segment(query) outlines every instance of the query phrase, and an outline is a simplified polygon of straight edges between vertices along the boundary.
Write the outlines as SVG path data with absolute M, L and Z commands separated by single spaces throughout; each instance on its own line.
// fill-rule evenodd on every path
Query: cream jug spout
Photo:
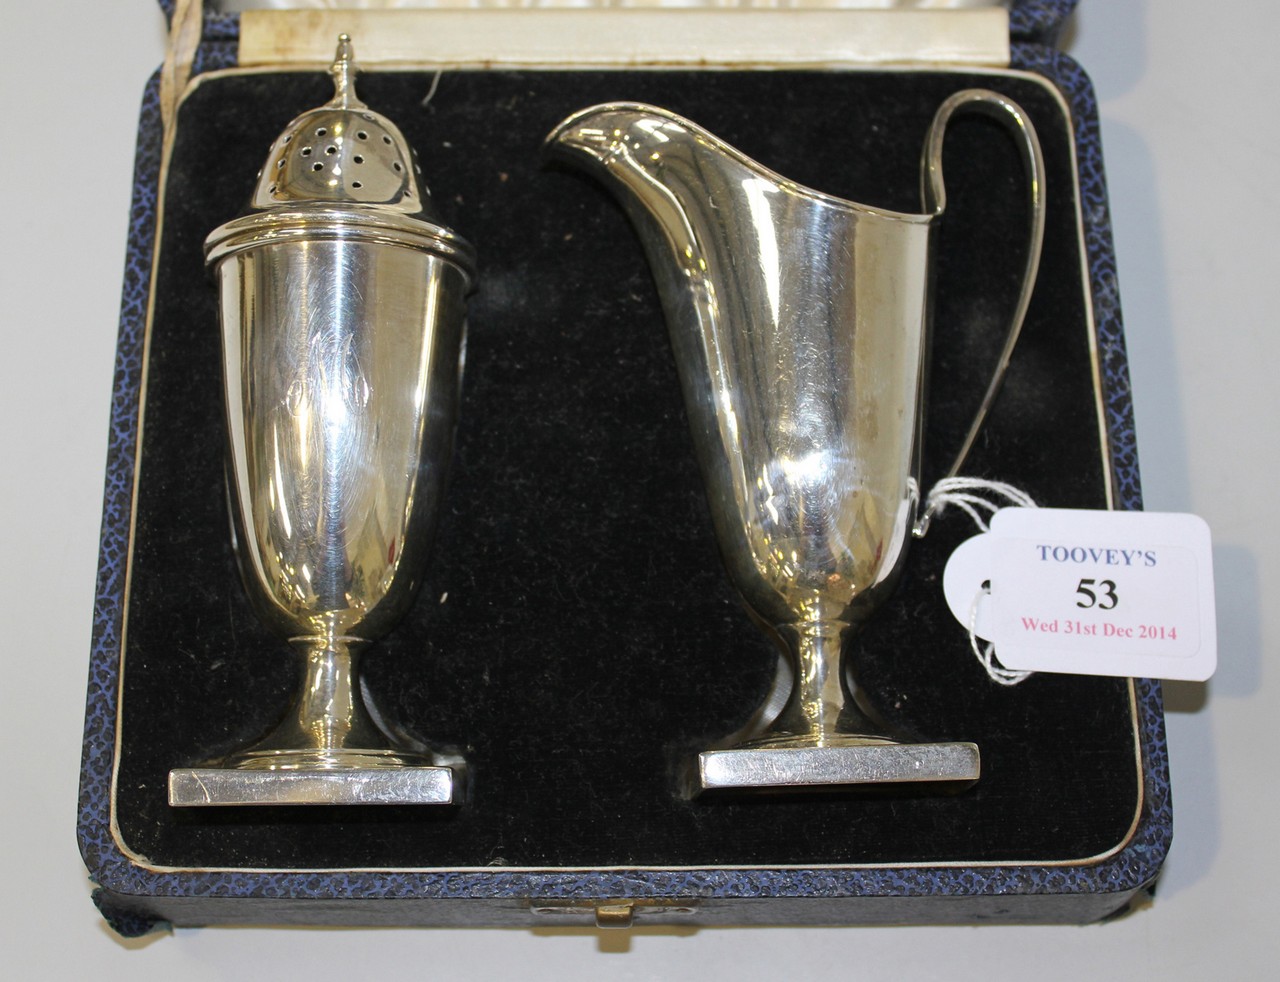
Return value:
M 661 280 L 661 266 L 673 259 L 679 267 L 688 266 L 695 253 L 718 253 L 746 246 L 751 254 L 760 253 L 762 263 L 786 261 L 793 269 L 828 251 L 831 232 L 858 219 L 921 227 L 920 236 L 933 217 L 871 208 L 808 188 L 775 173 L 687 119 L 658 107 L 635 103 L 609 103 L 582 109 L 560 123 L 545 140 L 546 155 L 591 171 L 608 185 L 639 229 L 655 273 Z M 784 242 L 803 251 L 778 252 Z

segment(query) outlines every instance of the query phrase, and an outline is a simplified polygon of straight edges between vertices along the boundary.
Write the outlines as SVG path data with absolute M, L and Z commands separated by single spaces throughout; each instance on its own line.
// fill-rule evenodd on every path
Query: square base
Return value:
M 804 788 L 956 782 L 959 790 L 978 779 L 980 772 L 979 748 L 971 743 L 886 744 L 860 746 L 751 748 L 710 751 L 699 754 L 699 775 L 703 790 L 767 788 Z
M 169 805 L 175 807 L 278 805 L 449 805 L 454 801 L 453 771 L 446 766 L 394 768 L 352 768 L 316 770 L 255 770 L 228 768 L 199 768 L 175 769 L 169 773 Z

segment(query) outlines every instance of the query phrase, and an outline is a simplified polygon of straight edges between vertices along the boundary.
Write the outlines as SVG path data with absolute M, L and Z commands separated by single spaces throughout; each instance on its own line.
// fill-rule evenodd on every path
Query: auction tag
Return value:
M 1191 514 L 1026 508 L 1007 508 L 995 513 L 988 532 L 966 541 L 951 555 L 944 573 L 944 592 L 954 615 L 966 628 L 995 645 L 995 657 L 1007 668 L 1018 670 L 1205 681 L 1216 668 L 1216 624 L 1210 531 L 1203 519 Z

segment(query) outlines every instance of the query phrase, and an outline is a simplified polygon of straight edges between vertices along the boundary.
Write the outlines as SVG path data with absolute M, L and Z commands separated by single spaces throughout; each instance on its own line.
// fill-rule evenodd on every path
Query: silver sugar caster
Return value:
M 279 804 L 442 804 L 457 800 L 455 771 L 425 748 L 398 747 L 372 719 L 362 700 L 358 667 L 364 649 L 392 628 L 411 605 L 428 559 L 452 453 L 464 350 L 465 300 L 475 281 L 474 250 L 436 216 L 414 154 L 395 125 L 357 99 L 351 41 L 343 34 L 331 69 L 336 91 L 331 101 L 294 119 L 273 144 L 246 214 L 212 231 L 204 246 L 220 292 L 226 420 L 229 437 L 228 496 L 236 549 L 246 589 L 260 618 L 298 653 L 303 673 L 294 703 L 276 729 L 255 745 L 206 766 L 171 770 L 168 800 L 175 806 Z

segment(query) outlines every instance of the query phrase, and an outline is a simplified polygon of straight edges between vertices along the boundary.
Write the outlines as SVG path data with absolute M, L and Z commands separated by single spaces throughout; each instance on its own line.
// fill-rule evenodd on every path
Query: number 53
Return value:
M 1097 581 L 1091 578 L 1084 578 L 1079 581 L 1076 592 L 1082 599 L 1077 599 L 1076 606 L 1082 608 L 1091 608 L 1095 606 L 1101 610 L 1109 610 L 1115 608 L 1119 602 L 1115 582 L 1108 579 Z

